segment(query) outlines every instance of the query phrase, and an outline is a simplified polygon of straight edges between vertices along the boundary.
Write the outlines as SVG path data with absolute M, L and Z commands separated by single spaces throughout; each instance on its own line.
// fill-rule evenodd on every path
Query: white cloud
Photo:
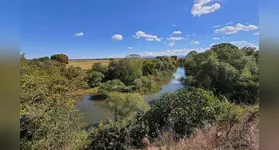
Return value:
M 123 38 L 123 36 L 119 34 L 116 34 L 112 36 L 112 39 L 115 40 L 122 40 Z
M 134 49 L 132 47 L 128 47 L 129 51 L 130 50 Z
M 214 37 L 213 40 L 220 40 L 220 38 L 218 37 Z
M 199 41 L 191 41 L 191 43 L 189 44 L 198 45 L 201 43 Z
M 257 32 L 252 35 L 259 35 L 259 32 Z
M 200 16 L 202 15 L 211 13 L 219 9 L 220 9 L 221 5 L 219 3 L 215 3 L 211 5 L 205 5 L 213 1 L 215 0 L 195 0 L 195 3 L 192 8 L 191 12 L 194 17 L 196 16 Z
M 186 56 L 190 51 L 193 51 L 202 52 L 209 49 L 210 48 L 200 48 L 192 49 L 185 48 L 181 49 L 177 49 L 167 50 L 154 52 L 146 51 L 148 52 L 138 53 L 140 56 L 167 56 L 178 55 L 182 55 Z
M 249 47 L 256 47 L 258 49 L 259 46 L 248 42 L 246 41 L 242 41 L 244 40 L 240 41 L 235 41 L 229 42 L 232 44 L 241 48 L 246 46 Z
M 159 41 L 160 43 L 161 39 L 162 38 L 158 38 L 156 35 L 146 34 L 145 32 L 141 31 L 137 31 L 135 35 L 133 35 L 134 37 L 138 39 L 141 38 L 145 38 L 147 42 L 148 41 Z
M 177 25 L 173 24 L 172 26 L 175 27 Z
M 180 31 L 175 31 L 171 34 L 182 34 L 182 32 Z
M 240 31 L 249 31 L 258 29 L 258 26 L 249 24 L 249 25 L 246 26 L 239 23 L 238 23 L 234 26 L 227 26 L 220 29 L 216 29 L 215 32 L 218 33 L 230 34 L 234 34 Z
M 190 35 L 187 35 L 187 37 L 190 37 Z
M 185 39 L 182 37 L 169 37 L 171 38 L 166 38 L 170 41 L 177 41 Z
M 222 26 L 220 25 L 216 25 L 211 28 L 220 28 Z
M 193 37 L 194 36 L 197 34 L 193 33 Z
M 167 46 L 171 47 L 175 45 L 175 43 L 173 42 L 171 42 L 167 44 L 169 45 Z
M 79 33 L 74 34 L 77 36 L 83 36 L 85 35 L 81 32 Z

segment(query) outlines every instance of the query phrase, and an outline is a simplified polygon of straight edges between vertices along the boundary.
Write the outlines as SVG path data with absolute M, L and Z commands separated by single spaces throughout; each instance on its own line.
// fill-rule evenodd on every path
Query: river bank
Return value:
M 96 96 L 98 96 L 98 90 L 99 89 L 96 88 L 87 90 L 81 91 L 80 91 L 76 94 L 79 94 L 82 98 L 82 100 L 76 104 L 76 108 L 83 110 L 86 114 L 85 117 L 85 121 L 89 124 L 95 124 L 102 120 L 106 118 L 108 112 L 106 110 L 103 106 L 104 102 L 105 104 L 105 99 L 96 99 Z M 184 69 L 182 68 L 178 68 L 173 74 L 169 74 L 167 73 L 159 79 L 159 84 L 161 87 L 159 91 L 154 93 L 143 95 L 144 101 L 152 105 L 155 101 L 155 99 L 159 98 L 162 94 L 166 93 L 170 93 L 175 91 L 178 89 L 182 88 L 183 86 L 180 81 L 180 78 L 185 77 Z

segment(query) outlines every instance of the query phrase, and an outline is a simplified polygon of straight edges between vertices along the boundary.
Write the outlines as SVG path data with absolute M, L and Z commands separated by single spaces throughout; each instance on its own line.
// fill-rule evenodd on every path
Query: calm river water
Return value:
M 106 116 L 106 111 L 104 107 L 102 106 L 104 102 L 105 101 L 96 101 L 91 99 L 91 96 L 83 96 L 85 97 L 81 101 L 76 104 L 76 107 L 80 109 L 86 111 L 85 120 L 88 124 L 96 124 L 100 121 L 104 119 Z M 155 99 L 159 98 L 160 96 L 161 95 L 165 93 L 171 93 L 183 87 L 179 79 L 182 77 L 185 77 L 184 69 L 182 68 L 178 68 L 176 72 L 173 74 L 174 78 L 167 84 L 162 86 L 161 90 L 159 92 L 148 95 L 144 95 L 144 99 L 147 103 L 151 104 L 154 103 Z

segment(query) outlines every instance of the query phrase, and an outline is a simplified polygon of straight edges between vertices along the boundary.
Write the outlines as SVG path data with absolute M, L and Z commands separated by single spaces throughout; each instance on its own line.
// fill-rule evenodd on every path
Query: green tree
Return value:
M 78 98 L 72 93 L 75 91 L 87 85 L 87 73 L 80 68 L 74 67 L 66 68 L 65 64 L 58 63 L 55 61 L 51 61 L 36 59 L 28 61 L 22 56 L 20 59 L 20 116 L 21 122 L 20 126 L 21 130 L 20 134 L 21 136 L 20 145 L 21 149 L 83 149 L 87 144 L 87 140 L 88 136 L 84 128 L 83 116 L 79 111 L 74 108 Z
M 157 65 L 153 62 L 155 61 L 150 60 L 146 60 L 143 62 L 143 66 L 142 71 L 144 76 L 151 75 L 155 75 L 156 74 L 156 70 L 155 65 Z
M 178 57 L 176 56 L 172 56 L 170 57 L 176 61 L 178 60 Z
M 181 89 L 175 92 L 176 93 L 171 93 L 165 94 L 158 99 L 155 104 L 153 104 L 150 110 L 145 114 L 144 118 L 146 125 L 143 125 L 149 130 L 141 129 L 148 131 L 148 135 L 155 138 L 157 137 L 164 127 L 172 127 L 177 135 L 179 135 L 182 137 L 186 135 L 188 136 L 194 133 L 196 128 L 201 128 L 205 125 L 209 123 L 214 123 L 216 120 L 220 111 L 220 103 L 222 101 L 215 97 L 212 92 L 197 88 L 190 88 L 186 89 Z
M 88 79 L 88 75 L 86 71 L 79 67 L 75 67 L 69 66 L 71 67 L 67 68 L 66 72 L 64 74 L 68 81 L 70 82 L 69 86 L 72 85 L 73 85 L 72 90 L 74 90 L 75 92 L 75 90 L 88 88 L 88 83 L 87 85 Z
M 109 93 L 109 100 L 105 103 L 105 107 L 109 109 L 115 121 L 123 120 L 124 119 L 131 118 L 137 114 L 139 112 L 144 112 L 148 110 L 149 108 L 148 104 L 145 102 L 144 101 L 142 96 L 138 94 L 129 94 L 131 93 L 125 94 L 117 92 L 111 92 L 113 93 Z
M 20 127 L 21 131 L 21 137 L 20 141 L 21 141 L 20 147 L 27 150 L 34 149 L 54 149 L 61 150 L 66 149 L 73 150 L 80 149 L 84 149 L 88 143 L 88 134 L 85 130 L 85 125 L 83 115 L 80 111 L 73 109 L 68 109 L 60 107 L 56 107 L 44 105 L 34 105 L 29 107 L 28 111 L 24 114 L 24 119 L 22 119 Z
M 115 79 L 113 80 L 108 80 L 108 81 L 101 84 L 99 88 L 99 92 L 103 94 L 108 95 L 108 93 L 113 92 L 130 92 L 132 91 L 132 87 L 128 86 L 124 86 L 126 85 L 120 81 L 121 80 Z
M 121 59 L 117 61 L 115 60 L 111 61 L 108 66 L 108 69 L 105 76 L 107 81 L 108 80 L 118 79 L 122 82 L 127 85 L 131 85 L 135 79 L 140 78 L 142 75 L 142 60 L 126 59 Z
M 51 56 L 51 60 L 55 60 L 62 63 L 68 64 L 69 60 L 68 56 L 64 54 L 55 54 Z
M 104 74 L 106 72 L 107 68 L 107 67 L 100 62 L 96 63 L 95 62 L 92 66 L 91 72 L 92 71 L 96 71 L 100 72 Z
M 159 90 L 161 88 L 159 87 L 158 86 L 152 78 L 151 76 L 144 76 L 140 78 L 135 80 L 134 80 L 133 84 L 134 82 L 134 89 L 138 92 L 147 94 L 145 93 L 153 93 Z
M 91 88 L 95 87 L 100 85 L 102 80 L 103 80 L 104 76 L 101 72 L 95 71 L 91 71 L 88 83 Z
M 259 90 L 259 67 L 256 59 L 253 54 L 249 55 L 244 51 L 233 45 L 228 43 L 224 43 L 215 45 L 209 50 L 205 52 L 197 54 L 194 57 L 186 58 L 184 62 L 184 67 L 186 71 L 187 77 L 186 86 L 193 86 L 213 91 L 217 95 L 223 95 L 232 102 L 248 104 L 254 104 L 258 102 Z
M 189 58 L 197 55 L 199 53 L 196 51 L 190 51 L 186 56 L 186 58 Z

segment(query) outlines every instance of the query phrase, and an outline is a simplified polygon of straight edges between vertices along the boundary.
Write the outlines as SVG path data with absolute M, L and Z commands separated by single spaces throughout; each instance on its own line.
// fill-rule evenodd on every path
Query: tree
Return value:
M 96 62 L 98 63 L 94 63 L 92 66 L 91 72 L 92 71 L 96 71 L 100 72 L 104 74 L 106 72 L 107 68 L 107 67 L 100 62 Z
M 149 108 L 148 104 L 145 102 L 144 101 L 142 96 L 138 94 L 129 94 L 131 93 L 125 94 L 117 92 L 113 92 L 109 94 L 109 100 L 105 103 L 105 107 L 109 109 L 115 121 L 123 120 L 124 119 L 131 118 L 137 114 L 139 112 L 144 112 L 148 110 Z
M 108 80 L 118 79 L 122 82 L 127 85 L 131 85 L 135 79 L 140 78 L 142 75 L 142 60 L 126 59 L 121 59 L 117 61 L 115 60 L 111 61 L 108 66 L 108 69 L 105 75 L 107 81 Z
M 104 76 L 105 75 L 100 72 L 96 71 L 91 71 L 88 83 L 91 88 L 95 87 L 100 85 L 102 80 L 103 80 Z
M 62 63 L 68 64 L 69 60 L 68 56 L 64 54 L 55 54 L 51 56 L 51 60 L 55 60 Z
M 147 124 L 143 125 L 149 130 L 141 129 L 148 131 L 148 135 L 154 138 L 157 137 L 164 127 L 172 127 L 175 133 L 181 137 L 188 136 L 194 133 L 196 128 L 201 128 L 207 124 L 213 123 L 216 121 L 217 117 L 221 112 L 220 109 L 220 105 L 222 100 L 216 98 L 212 92 L 197 88 L 190 88 L 186 89 L 181 89 L 173 93 L 169 93 L 162 95 L 145 115 L 143 118 L 145 118 L 144 121 Z
M 58 63 L 55 61 L 40 60 L 36 59 L 28 61 L 22 56 L 20 59 L 20 118 L 21 122 L 20 127 L 21 130 L 20 135 L 20 145 L 21 149 L 84 149 L 87 144 L 88 136 L 85 130 L 85 125 L 83 121 L 83 115 L 81 112 L 74 108 L 76 103 L 78 100 L 73 92 L 87 85 L 87 73 L 79 67 L 72 67 L 66 68 L 64 64 Z
M 41 104 L 36 106 L 30 106 L 29 111 L 25 113 L 25 119 L 22 119 L 20 126 L 20 149 L 30 150 L 31 149 L 70 149 L 68 150 L 84 149 L 88 143 L 88 134 L 85 130 L 85 125 L 83 115 L 79 110 L 75 109 L 69 109 L 61 107 L 55 107 Z
M 259 80 L 258 82 L 259 74 L 259 68 L 257 60 L 253 54 L 249 55 L 244 51 L 233 45 L 229 43 L 223 43 L 221 44 L 215 45 L 209 50 L 205 52 L 197 54 L 194 57 L 186 58 L 184 66 L 187 74 L 186 84 L 188 84 L 184 86 L 193 86 L 213 91 L 217 95 L 223 95 L 232 102 L 239 103 L 250 104 L 254 104 L 258 102 L 259 90 Z
M 154 61 L 150 60 L 146 60 L 143 62 L 143 66 L 142 71 L 144 76 L 151 75 L 155 75 L 156 73 L 156 72 L 155 68 L 156 70 L 155 66 L 156 68 Z
M 176 56 L 172 56 L 170 57 L 176 61 L 178 60 L 178 57 Z
M 135 90 L 141 93 L 152 93 L 158 91 L 160 87 L 158 87 L 158 84 L 157 86 L 154 80 L 153 80 L 151 76 L 144 76 L 142 77 L 133 81 Z
M 131 55 L 127 55 L 126 58 L 131 58 L 132 59 L 134 58 L 137 59 L 142 57 L 138 54 L 129 54 Z
M 125 84 L 120 81 L 121 80 L 115 79 L 113 80 L 109 80 L 104 83 L 101 84 L 99 90 L 99 92 L 108 96 L 109 93 L 112 92 L 131 92 L 132 90 L 132 88 L 130 87 L 125 86 Z
M 189 58 L 194 56 L 198 54 L 198 52 L 194 51 L 190 51 L 186 56 L 186 58 Z

